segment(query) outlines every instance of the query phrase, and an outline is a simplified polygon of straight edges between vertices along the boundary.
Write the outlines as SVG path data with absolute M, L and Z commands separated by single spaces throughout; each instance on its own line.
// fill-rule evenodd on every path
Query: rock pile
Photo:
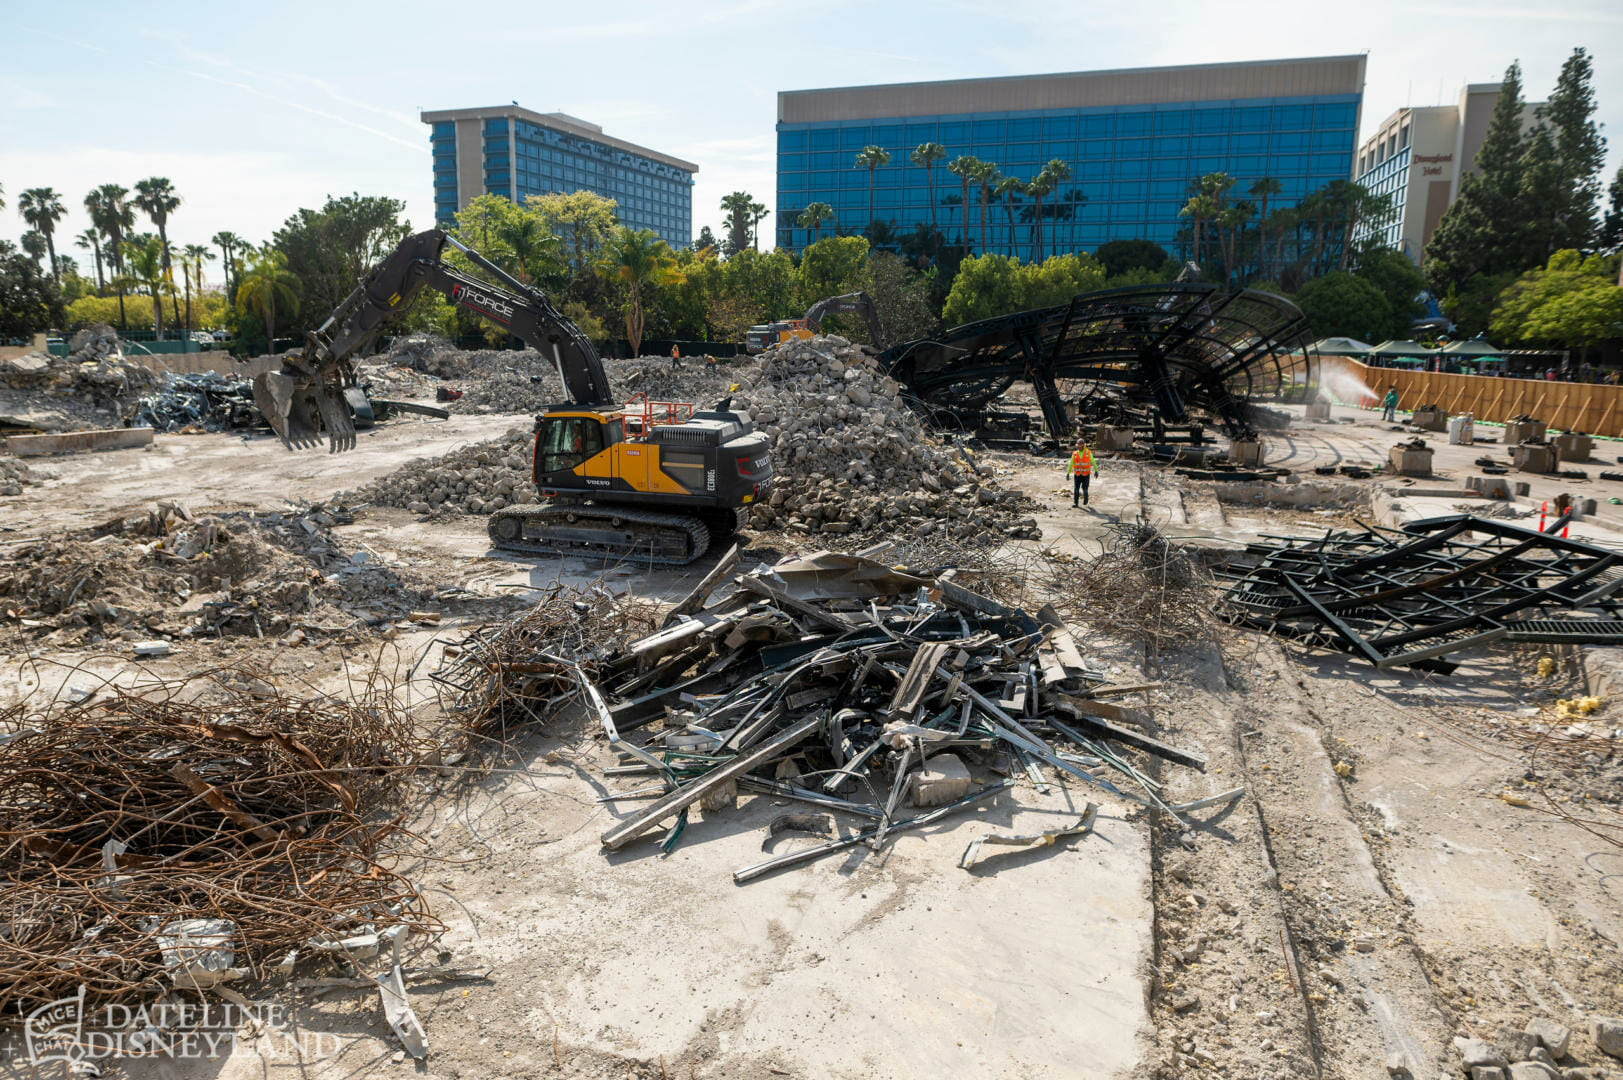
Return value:
M 507 506 L 534 502 L 537 496 L 532 477 L 533 430 L 517 426 L 501 438 L 465 447 L 441 457 L 412 462 L 346 496 L 352 501 L 401 508 L 420 514 L 439 512 L 487 514 Z
M 437 610 L 454 597 L 382 564 L 367 550 L 351 551 L 332 534 L 331 526 L 354 520 L 343 504 L 328 503 L 288 512 L 225 513 L 197 516 L 174 504 L 162 504 L 153 512 L 12 548 L 0 562 L 0 635 L 64 646 L 169 637 L 277 636 L 343 632 L 391 623 L 421 609 Z
M 0 496 L 13 496 L 22 494 L 22 486 L 36 484 L 50 476 L 31 469 L 22 462 L 7 458 L 0 458 Z
M 994 543 L 1006 537 L 1039 537 L 1041 532 L 1028 511 L 1031 502 L 1019 491 L 1001 489 L 987 468 L 965 449 L 936 442 L 901 399 L 899 384 L 880 373 L 876 358 L 842 338 L 830 336 L 782 344 L 764 353 L 758 369 L 741 374 L 741 398 L 771 444 L 776 483 L 769 500 L 752 511 L 752 523 L 762 528 L 832 534 L 937 536 L 970 543 Z
M 1475 1080 L 1518 1080 L 1549 1077 L 1600 1080 L 1618 1075 L 1603 1058 L 1584 1065 L 1576 1061 L 1580 1048 L 1573 1039 L 1574 1032 L 1565 1025 L 1544 1017 L 1534 1017 L 1522 1029 L 1502 1028 L 1493 1040 L 1462 1037 L 1453 1039 L 1464 1069 Z M 1594 1016 L 1589 1019 L 1588 1032 L 1596 1050 L 1608 1058 L 1623 1059 L 1623 1019 Z

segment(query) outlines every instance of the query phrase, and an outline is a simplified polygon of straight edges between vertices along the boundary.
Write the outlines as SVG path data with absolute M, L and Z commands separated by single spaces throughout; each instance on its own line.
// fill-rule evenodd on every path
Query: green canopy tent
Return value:
M 1502 357 L 1502 351 L 1488 343 L 1479 339 L 1451 342 L 1441 350 L 1442 354 L 1455 358 L 1478 358 L 1497 359 Z
M 1423 359 L 1429 359 L 1437 355 L 1439 350 L 1424 345 L 1412 340 L 1388 340 L 1370 348 L 1370 355 L 1386 359 L 1397 357 L 1415 357 Z
M 1328 337 L 1317 342 L 1314 347 L 1320 356 L 1339 356 L 1361 358 L 1368 355 L 1372 348 L 1369 344 L 1349 337 Z

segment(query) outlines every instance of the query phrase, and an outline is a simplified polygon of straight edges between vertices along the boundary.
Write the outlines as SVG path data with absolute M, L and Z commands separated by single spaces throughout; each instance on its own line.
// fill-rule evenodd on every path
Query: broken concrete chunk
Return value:
M 134 653 L 137 657 L 160 657 L 168 655 L 172 650 L 171 645 L 165 641 L 153 640 L 134 643 L 133 649 Z
M 948 753 L 931 755 L 925 765 L 913 778 L 911 800 L 912 805 L 920 807 L 931 807 L 944 805 L 966 796 L 973 787 L 973 780 L 967 768 L 956 755 Z
M 1560 1071 L 1550 1066 L 1537 1061 L 1525 1061 L 1511 1065 L 1509 1071 L 1509 1080 L 1562 1080 Z
M 1540 1040 L 1528 1031 L 1521 1031 L 1507 1028 L 1501 1030 L 1495 1041 L 1496 1045 L 1503 1050 L 1508 1059 L 1512 1062 L 1526 1061 L 1532 1059 L 1534 1050 L 1540 1046 Z
M 1505 1068 L 1510 1064 L 1506 1056 L 1495 1044 L 1484 1040 L 1457 1037 L 1453 1040 L 1456 1048 L 1461 1053 L 1463 1066 L 1468 1070 L 1483 1066 Z
M 1623 1059 L 1623 1020 L 1615 1017 L 1595 1017 L 1590 1019 L 1590 1034 L 1598 1049 L 1615 1058 Z

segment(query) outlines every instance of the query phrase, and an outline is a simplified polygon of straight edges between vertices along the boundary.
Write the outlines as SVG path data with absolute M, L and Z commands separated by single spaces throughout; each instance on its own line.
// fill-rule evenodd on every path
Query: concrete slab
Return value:
M 125 428 L 36 435 L 13 436 L 5 439 L 5 449 L 16 456 L 23 457 L 57 453 L 138 448 L 152 444 L 155 432 L 150 428 Z

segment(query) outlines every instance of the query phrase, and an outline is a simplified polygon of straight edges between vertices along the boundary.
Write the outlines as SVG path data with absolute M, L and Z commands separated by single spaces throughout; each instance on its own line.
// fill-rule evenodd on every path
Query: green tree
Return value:
M 902 258 L 887 252 L 870 252 L 867 262 L 867 291 L 873 302 L 888 343 L 921 339 L 935 335 L 940 330 L 940 321 L 931 303 L 928 277 L 910 268 Z
M 234 287 L 236 276 L 236 267 L 235 254 L 239 250 L 250 246 L 234 233 L 229 231 L 220 231 L 211 236 L 211 243 L 220 248 L 223 273 L 225 277 L 226 296 L 234 295 Z
M 1594 120 L 1596 104 L 1592 86 L 1592 62 L 1585 49 L 1578 47 L 1565 62 L 1549 100 L 1539 113 L 1541 121 L 1552 130 L 1556 177 L 1554 197 L 1557 207 L 1553 216 L 1559 226 L 1548 250 L 1589 247 L 1594 241 L 1596 228 L 1595 207 L 1601 193 L 1600 173 L 1604 161 L 1606 145 Z
M 1025 287 L 1018 260 L 1010 256 L 986 254 L 966 258 L 960 263 L 943 308 L 942 321 L 949 328 L 1020 310 L 1024 307 Z
M 134 200 L 138 208 L 145 212 L 158 230 L 162 271 L 168 285 L 168 291 L 173 303 L 175 322 L 180 322 L 180 313 L 173 283 L 171 251 L 167 235 L 167 222 L 169 215 L 181 205 L 181 200 L 175 192 L 170 179 L 162 177 L 151 177 L 137 182 L 135 186 L 136 196 Z
M 560 238 L 571 284 L 569 291 L 583 301 L 592 296 L 599 254 L 618 225 L 616 201 L 590 191 L 581 190 L 568 193 L 527 196 L 524 207 L 537 214 L 547 232 Z
M 521 211 L 515 219 L 505 224 L 500 237 L 512 253 L 512 257 L 516 264 L 517 277 L 528 284 L 534 282 L 534 273 L 550 251 L 559 243 L 554 236 L 548 234 L 544 225 L 535 213 Z
M 44 267 L 48 249 L 44 235 L 37 230 L 29 229 L 23 233 L 20 239 L 21 249 L 39 266 Z
M 759 251 L 759 224 L 769 212 L 768 207 L 763 203 L 752 201 L 748 208 L 748 215 L 750 224 L 751 240 L 751 246 L 753 250 Z
M 183 248 L 182 255 L 183 275 L 186 280 L 186 328 L 189 332 L 193 328 L 192 315 L 192 290 L 194 285 L 200 300 L 203 293 L 203 272 L 206 262 L 217 258 L 207 245 L 189 244 Z
M 1012 253 L 1016 249 L 1014 201 L 1027 193 L 1027 182 L 1013 176 L 998 180 L 994 192 L 1004 204 L 1008 222 L 1009 234 L 1009 246 Z
M 868 169 L 868 223 L 874 221 L 874 188 L 876 171 L 879 167 L 890 164 L 891 155 L 882 147 L 870 144 L 856 155 L 854 167 Z
M 942 144 L 935 142 L 925 142 L 918 145 L 909 155 L 911 162 L 925 169 L 930 210 L 929 224 L 932 228 L 936 228 L 936 202 L 934 190 L 933 171 L 935 164 L 946 157 L 946 149 Z
M 66 212 L 59 196 L 51 187 L 41 187 L 24 190 L 18 198 L 18 210 L 24 220 L 43 236 L 45 241 L 53 278 L 59 285 L 61 277 L 54 246 L 54 233 L 56 225 Z
M 76 246 L 93 253 L 94 261 L 96 288 L 99 293 L 104 287 L 102 248 L 102 239 L 100 233 L 92 226 L 82 231 L 74 237 Z
M 112 283 L 118 298 L 120 329 L 127 328 L 123 285 L 115 283 L 124 276 L 123 239 L 134 226 L 134 211 L 128 204 L 128 189 L 116 184 L 110 183 L 101 185 L 87 194 L 84 203 L 93 223 L 107 239 L 106 250 L 110 258 Z
M 1342 271 L 1332 271 L 1306 283 L 1295 298 L 1316 337 L 1347 336 L 1369 340 L 1383 340 L 1384 330 L 1392 325 L 1393 315 L 1391 304 L 1375 285 L 1353 274 Z
M 1094 258 L 1100 263 L 1108 277 L 1115 278 L 1134 269 L 1159 269 L 1167 260 L 1168 256 L 1160 245 L 1144 239 L 1112 240 L 1100 246 L 1094 253 Z
M 815 237 L 807 242 L 813 243 L 821 239 L 821 229 L 824 223 L 835 218 L 835 213 L 830 203 L 818 201 L 808 204 L 799 215 L 796 222 L 799 226 L 806 229 Z
M 161 336 L 163 331 L 162 298 L 173 291 L 173 285 L 164 267 L 162 238 L 148 234 L 142 234 L 129 239 L 126 244 L 126 277 L 129 283 L 147 290 L 153 305 L 155 331 Z
M 1525 243 L 1522 209 L 1522 166 L 1526 145 L 1522 130 L 1523 101 L 1519 63 L 1512 63 L 1506 71 L 1484 139 L 1474 163 L 1475 170 L 1461 179 L 1459 196 L 1443 215 L 1426 245 L 1423 267 L 1434 292 L 1444 296 L 1476 274 L 1492 275 L 1523 270 Z
M 1212 196 L 1204 194 L 1195 194 L 1190 197 L 1180 211 L 1180 216 L 1189 218 L 1192 223 L 1193 254 L 1192 259 L 1198 265 L 1203 265 L 1202 252 L 1205 223 L 1215 217 L 1218 212 L 1216 203 Z
M 960 244 L 967 252 L 969 243 L 969 188 L 975 181 L 977 173 L 982 164 L 979 159 L 971 155 L 960 155 L 947 164 L 947 170 L 959 178 L 962 193 L 960 200 L 963 212 L 963 224 L 960 236 Z
M 1031 210 L 1033 226 L 1032 258 L 1039 261 L 1043 258 L 1044 250 L 1042 227 L 1043 211 L 1043 199 L 1055 191 L 1057 183 L 1051 174 L 1045 169 L 1041 171 L 1025 185 L 1025 194 L 1031 198 L 1033 205 Z
M 295 334 L 316 327 L 354 290 L 358 282 L 411 232 L 409 223 L 401 218 L 406 206 L 402 201 L 380 196 L 362 196 L 357 193 L 339 198 L 329 197 L 321 209 L 300 208 L 274 233 L 271 245 L 285 257 L 285 269 L 300 283 L 300 303 L 276 311 L 287 332 Z M 268 265 L 259 258 L 260 272 Z
M 700 235 L 694 240 L 693 250 L 698 251 L 709 250 L 719 255 L 719 246 L 709 225 L 701 226 Z
M 0 338 L 29 338 L 36 333 L 65 324 L 65 314 L 60 292 L 54 280 L 42 272 L 38 265 L 9 242 L 0 240 Z
M 1587 349 L 1604 340 L 1623 338 L 1623 289 L 1618 288 L 1618 256 L 1594 255 L 1587 257 L 1570 248 L 1553 254 L 1545 267 L 1526 272 L 1504 291 L 1493 313 L 1490 332 L 1501 345 Z
M 1247 193 L 1258 202 L 1258 272 L 1265 280 L 1269 275 L 1267 256 L 1269 213 L 1269 203 L 1271 199 L 1282 194 L 1283 188 L 1281 181 L 1270 177 L 1263 177 L 1253 182 Z
M 755 201 L 748 192 L 736 191 L 722 198 L 720 207 L 726 215 L 726 237 L 724 255 L 731 256 L 750 247 L 750 213 Z
M 1060 194 L 1062 185 L 1071 180 L 1073 174 L 1070 165 L 1059 158 L 1052 158 L 1045 164 L 1039 175 L 1048 179 L 1047 190 L 1053 194 L 1054 200 L 1047 215 L 1057 220 L 1060 215 L 1061 204 L 1066 198 Z M 1038 260 L 1044 256 L 1039 252 Z
M 972 177 L 979 186 L 979 195 L 980 213 L 979 217 L 981 250 L 985 252 L 987 245 L 987 218 L 989 202 L 991 194 L 1002 177 L 998 167 L 994 162 L 978 162 Z
M 274 352 L 276 321 L 279 314 L 288 319 L 297 314 L 300 304 L 301 283 L 298 277 L 288 269 L 287 255 L 279 248 L 268 246 L 253 255 L 246 272 L 238 278 L 234 306 L 238 314 L 255 313 L 263 323 L 269 351 Z
M 1620 166 L 1616 176 L 1608 189 L 1609 199 L 1609 206 L 1603 221 L 1598 238 L 1598 246 L 1602 251 L 1614 253 L 1623 250 L 1623 166 Z
M 1097 290 L 1105 286 L 1105 270 L 1093 256 L 1085 254 L 1066 253 L 1052 256 L 1042 262 L 1024 265 L 1019 268 L 1021 288 L 1020 309 L 1032 309 L 1057 306 L 1067 303 L 1078 294 Z
M 864 285 L 864 267 L 871 246 L 865 238 L 848 236 L 825 238 L 809 246 L 802 252 L 797 274 L 798 307 L 802 311 L 819 300 L 859 289 Z
M 1410 259 L 1395 249 L 1382 247 L 1361 252 L 1358 258 L 1355 274 L 1375 287 L 1386 300 L 1391 311 L 1391 319 L 1376 336 L 1365 340 L 1377 340 L 1409 337 L 1412 320 L 1423 312 L 1424 306 L 1418 297 L 1426 286 L 1425 277 Z
M 605 251 L 605 260 L 617 279 L 628 288 L 628 297 L 624 312 L 627 337 L 633 356 L 638 355 L 645 328 L 645 292 L 680 279 L 674 254 L 665 242 L 650 230 L 633 230 L 621 227 L 611 237 Z

